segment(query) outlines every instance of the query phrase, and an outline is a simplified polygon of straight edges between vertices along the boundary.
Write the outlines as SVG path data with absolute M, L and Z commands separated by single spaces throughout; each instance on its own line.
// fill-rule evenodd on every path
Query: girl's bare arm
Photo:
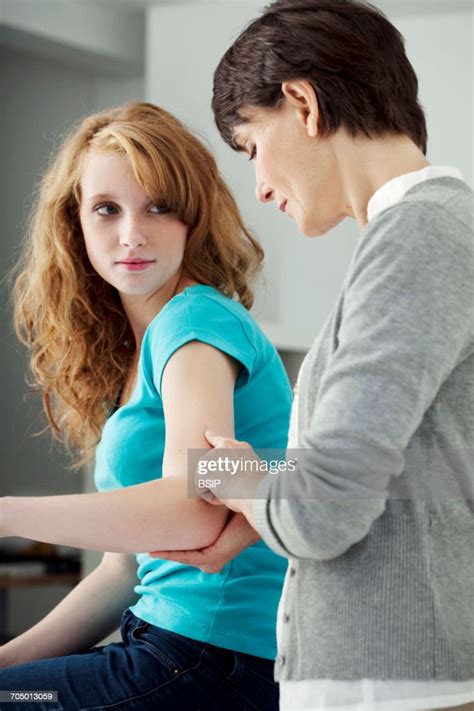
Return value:
M 0 536 L 19 536 L 46 542 L 102 551 L 129 552 L 147 552 L 159 549 L 167 550 L 199 549 L 211 545 L 218 537 L 228 516 L 228 510 L 188 496 L 188 448 L 210 449 L 203 432 L 208 428 L 234 436 L 233 396 L 238 370 L 236 362 L 218 350 L 202 342 L 192 341 L 176 351 L 168 362 L 163 375 L 162 391 L 166 428 L 166 438 L 163 465 L 163 478 L 109 492 L 46 497 L 5 497 L 0 500 Z
M 64 598 L 57 606 L 40 621 L 24 633 L 0 647 L 0 668 L 35 660 L 66 655 L 79 652 L 97 644 L 119 626 L 123 611 L 138 598 L 132 589 L 137 581 L 135 557 L 129 554 L 105 553 L 101 563 Z

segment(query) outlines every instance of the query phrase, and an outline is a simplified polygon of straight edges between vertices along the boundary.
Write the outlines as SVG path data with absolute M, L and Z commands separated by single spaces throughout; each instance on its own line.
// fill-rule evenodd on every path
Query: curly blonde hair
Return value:
M 48 423 L 44 431 L 51 429 L 53 436 L 78 455 L 70 468 L 78 468 L 91 460 L 104 423 L 130 370 L 135 348 L 134 337 L 117 290 L 96 273 L 87 256 L 79 217 L 81 172 L 85 157 L 90 149 L 127 155 L 139 184 L 150 198 L 164 200 L 168 207 L 189 229 L 182 264 L 194 280 L 215 287 L 230 298 L 237 298 L 248 310 L 253 304 L 252 281 L 261 269 L 263 254 L 261 246 L 244 224 L 234 198 L 222 178 L 212 155 L 178 120 L 161 108 L 146 102 L 134 102 L 86 117 L 63 142 L 42 179 L 18 262 L 11 273 L 15 278 L 12 293 L 15 329 L 19 340 L 29 348 L 33 381 L 28 383 L 34 392 L 41 392 Z

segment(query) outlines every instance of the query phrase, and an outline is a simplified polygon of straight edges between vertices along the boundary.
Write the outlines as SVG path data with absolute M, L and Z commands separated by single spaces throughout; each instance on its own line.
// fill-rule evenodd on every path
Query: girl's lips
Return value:
M 154 260 L 150 261 L 132 262 L 117 262 L 129 271 L 139 271 L 144 269 L 153 263 L 154 263 Z
M 279 209 L 283 212 L 286 212 L 287 202 L 287 200 L 285 200 L 279 205 Z

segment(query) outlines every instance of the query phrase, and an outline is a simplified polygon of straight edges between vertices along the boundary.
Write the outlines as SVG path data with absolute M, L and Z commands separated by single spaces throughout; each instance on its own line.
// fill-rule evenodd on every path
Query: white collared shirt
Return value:
M 394 178 L 382 185 L 374 194 L 369 201 L 367 207 L 367 217 L 369 222 L 385 209 L 392 206 L 401 200 L 409 189 L 424 181 L 441 177 L 451 177 L 463 180 L 461 172 L 457 168 L 449 167 L 428 166 L 423 169 L 405 174 Z

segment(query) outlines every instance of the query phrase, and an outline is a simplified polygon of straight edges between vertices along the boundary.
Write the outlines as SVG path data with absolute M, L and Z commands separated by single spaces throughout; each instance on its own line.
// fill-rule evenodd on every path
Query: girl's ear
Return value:
M 296 110 L 298 118 L 304 127 L 309 137 L 313 138 L 318 136 L 318 129 L 319 109 L 318 102 L 314 88 L 308 80 L 289 80 L 283 82 L 281 86 L 281 90 L 288 104 Z

